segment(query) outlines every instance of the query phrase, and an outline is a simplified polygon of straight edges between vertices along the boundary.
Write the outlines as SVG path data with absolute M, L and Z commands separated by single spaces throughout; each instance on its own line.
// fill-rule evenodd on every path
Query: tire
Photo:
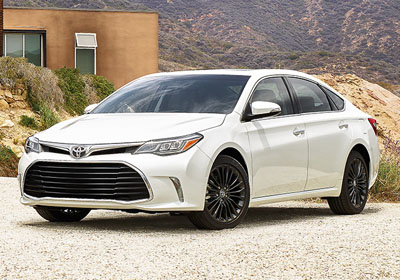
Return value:
M 342 185 L 341 193 L 339 197 L 334 197 L 328 198 L 328 203 L 331 209 L 335 214 L 346 215 L 358 214 L 361 213 L 365 206 L 368 198 L 369 180 L 369 170 L 364 158 L 358 151 L 352 151 L 349 156 L 346 165 Z
M 49 207 L 45 207 L 39 206 L 41 207 L 35 207 L 35 209 L 40 216 L 47 220 L 51 222 L 77 222 L 81 220 L 87 216 L 91 210 L 90 209 L 70 208 Z
M 204 210 L 200 212 L 191 212 L 188 216 L 191 222 L 199 229 L 205 229 L 218 230 L 236 227 L 244 218 L 248 210 L 250 195 L 250 190 L 247 173 L 241 164 L 235 159 L 229 156 L 222 155 L 217 158 L 212 167 L 208 180 L 205 201 Z M 221 177 L 221 174 L 226 175 Z

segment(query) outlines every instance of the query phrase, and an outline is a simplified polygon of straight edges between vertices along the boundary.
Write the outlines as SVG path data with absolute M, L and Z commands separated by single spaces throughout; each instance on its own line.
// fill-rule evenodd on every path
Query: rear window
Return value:
M 331 101 L 333 103 L 337 110 L 342 110 L 344 107 L 344 100 L 338 96 L 338 95 L 324 87 L 323 88 L 323 89 L 326 93 Z

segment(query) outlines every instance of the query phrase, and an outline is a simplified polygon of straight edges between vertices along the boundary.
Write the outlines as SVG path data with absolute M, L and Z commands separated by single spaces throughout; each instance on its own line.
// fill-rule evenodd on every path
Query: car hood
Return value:
M 225 114 L 167 113 L 136 113 L 132 114 L 89 114 L 62 122 L 36 135 L 42 141 L 61 143 L 80 144 L 101 144 L 116 143 L 137 142 L 182 136 L 197 132 L 221 125 L 225 118 Z

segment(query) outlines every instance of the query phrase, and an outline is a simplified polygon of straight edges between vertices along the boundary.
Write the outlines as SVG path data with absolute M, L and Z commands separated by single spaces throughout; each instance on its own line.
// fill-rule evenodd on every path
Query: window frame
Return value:
M 34 30 L 4 29 L 3 32 L 3 55 L 7 57 L 7 34 L 20 34 L 23 36 L 22 43 L 22 50 L 23 56 L 21 57 L 25 58 L 25 35 L 30 34 L 38 34 L 40 35 L 40 39 L 41 45 L 40 44 L 41 54 L 41 63 L 40 67 L 46 67 L 47 65 L 46 52 L 46 30 Z
M 93 50 L 94 52 L 94 73 L 92 74 L 96 75 L 97 73 L 97 48 L 98 46 L 97 41 L 97 37 L 96 33 L 75 33 L 75 47 L 74 51 L 75 57 L 74 62 L 74 68 L 77 69 L 77 50 L 81 49 L 86 50 Z M 96 42 L 96 46 L 94 47 L 77 46 L 77 36 L 78 34 L 87 35 L 94 35 L 95 40 Z
M 292 93 L 292 95 L 298 108 L 298 111 L 300 115 L 305 114 L 315 114 L 328 113 L 341 112 L 345 110 L 345 103 L 342 110 L 338 110 L 335 105 L 326 93 L 321 84 L 315 81 L 305 77 L 293 75 L 286 75 L 285 78 L 286 79 Z M 314 84 L 319 87 L 327 99 L 332 110 L 328 111 L 324 111 L 308 112 L 302 112 L 300 103 L 297 97 L 297 95 L 293 87 L 293 86 L 289 80 L 289 78 L 294 78 L 304 80 Z
M 282 118 L 295 116 L 299 114 L 299 111 L 297 106 L 296 101 L 293 96 L 293 93 L 289 85 L 287 80 L 285 79 L 285 75 L 281 75 L 277 74 L 279 75 L 273 75 L 265 76 L 261 78 L 256 82 L 251 90 L 250 94 L 248 96 L 244 107 L 242 111 L 241 118 L 241 122 L 247 122 L 256 121 L 275 118 Z M 285 86 L 287 90 L 289 96 L 291 107 L 292 105 L 293 112 L 292 114 L 263 117 L 258 118 L 249 120 L 246 120 L 246 117 L 249 113 L 250 107 L 250 103 L 257 88 L 260 83 L 267 79 L 271 79 L 272 78 L 280 78 Z
M 340 111 L 338 112 L 344 111 L 346 107 L 346 103 L 345 99 L 340 96 L 334 91 L 324 86 L 320 85 L 319 85 L 320 87 L 324 92 L 328 98 L 328 99 L 332 104 L 336 110 L 333 111 Z M 328 91 L 333 92 L 331 93 L 337 96 L 337 97 L 343 101 L 343 108 L 341 109 L 338 108 L 336 104 L 331 98 L 327 92 Z

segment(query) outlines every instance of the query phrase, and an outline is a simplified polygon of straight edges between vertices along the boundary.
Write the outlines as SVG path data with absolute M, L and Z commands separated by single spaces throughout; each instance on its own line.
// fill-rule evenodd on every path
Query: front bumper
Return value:
M 205 155 L 200 149 L 194 147 L 185 153 L 168 156 L 159 156 L 151 154 L 140 154 L 138 155 L 126 154 L 102 155 L 92 156 L 82 159 L 74 159 L 68 155 L 44 152 L 24 154 L 20 160 L 18 176 L 20 181 L 21 203 L 25 205 L 36 206 L 70 207 L 100 209 L 134 209 L 148 211 L 198 211 L 203 210 L 207 181 L 210 165 L 210 158 Z M 37 198 L 25 194 L 23 189 L 25 176 L 26 172 L 31 165 L 37 161 L 58 162 L 79 162 L 83 163 L 116 162 L 125 164 L 137 170 L 142 176 L 148 186 L 150 194 L 150 198 L 145 200 L 127 201 L 123 201 L 100 199 L 62 198 L 55 198 L 49 197 Z M 183 199 L 179 196 L 179 192 L 177 188 L 172 182 L 171 177 L 179 178 L 180 184 L 180 189 Z

